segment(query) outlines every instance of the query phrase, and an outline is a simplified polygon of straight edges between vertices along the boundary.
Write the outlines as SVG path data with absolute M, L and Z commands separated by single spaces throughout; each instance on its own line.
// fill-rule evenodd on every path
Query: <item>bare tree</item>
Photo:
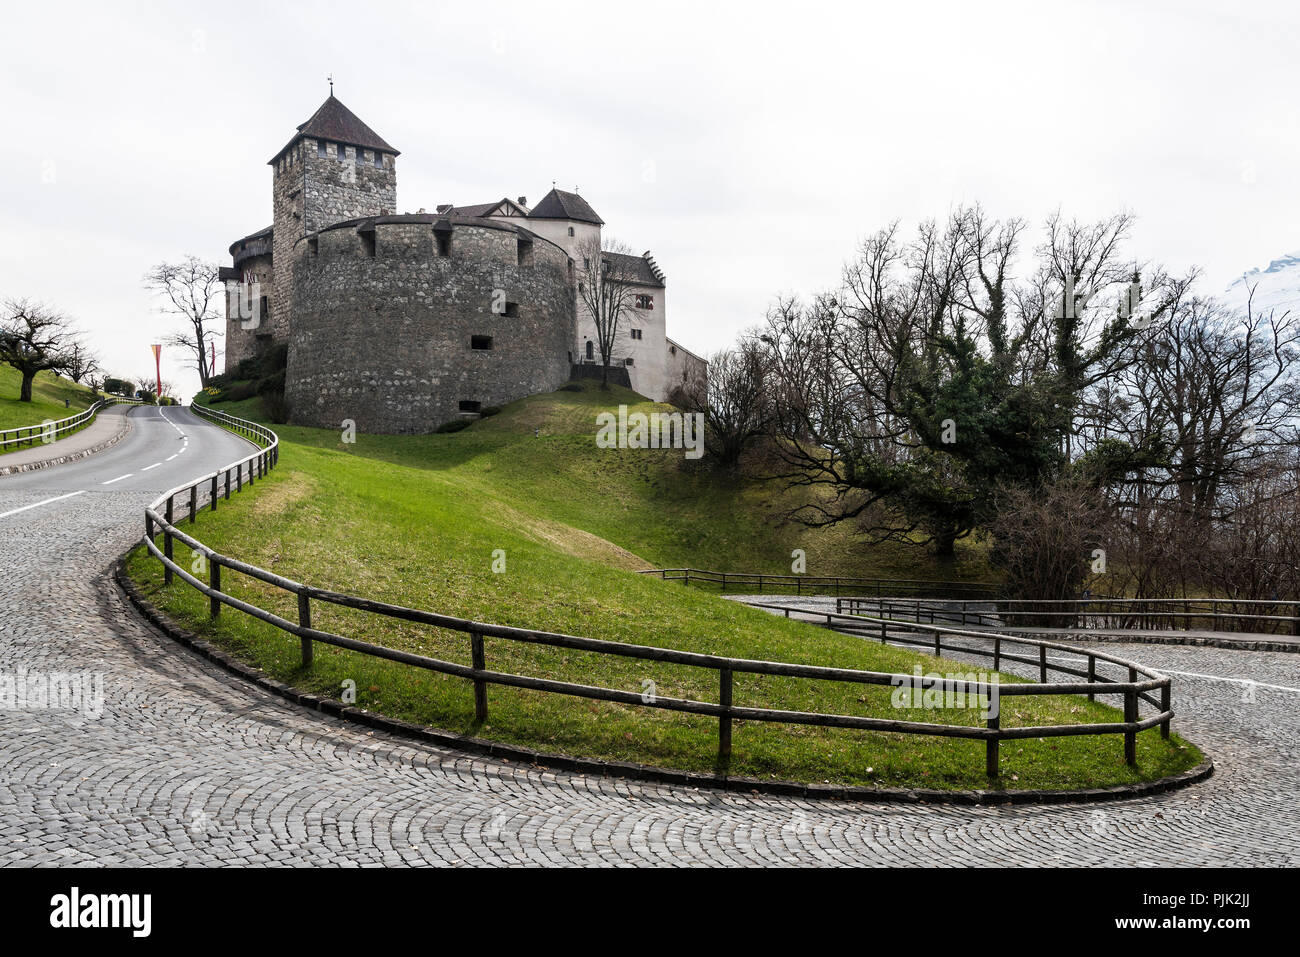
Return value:
M 717 352 L 710 358 L 708 379 L 689 379 L 670 396 L 670 401 L 687 411 L 703 413 L 705 446 L 714 464 L 723 469 L 736 470 L 746 449 L 770 433 L 775 414 L 775 407 L 771 390 L 771 353 L 752 336 L 743 338 L 736 348 Z
M 0 361 L 17 369 L 21 375 L 20 401 L 31 402 L 34 377 L 41 371 L 65 372 L 69 370 L 74 351 L 80 348 L 79 336 L 68 317 L 51 306 L 27 299 L 6 300 L 0 308 Z
M 578 284 L 579 301 L 594 323 L 602 362 L 602 388 L 608 388 L 609 369 L 620 321 L 633 310 L 636 292 L 642 282 L 638 258 L 627 245 L 611 240 L 600 241 L 593 236 L 580 243 L 578 249 L 584 261 L 584 275 Z
M 1024 600 L 1052 602 L 1077 598 L 1090 575 L 1106 573 L 1104 546 L 1108 540 L 1114 513 L 1100 490 L 1084 476 L 1074 474 L 1038 488 L 1006 486 L 998 491 L 998 510 L 990 525 L 996 545 L 995 563 L 1004 570 L 1011 593 Z M 1042 613 L 1025 619 L 1022 624 L 1062 625 L 1069 619 L 1060 619 L 1060 606 L 1029 604 L 1023 609 Z
M 955 542 L 996 515 L 996 490 L 1005 483 L 1033 489 L 1061 478 L 1072 456 L 1071 442 L 1084 393 L 1135 362 L 1137 344 L 1148 334 L 1123 305 L 1135 286 L 1152 290 L 1145 314 L 1149 323 L 1165 315 L 1187 282 L 1127 260 L 1121 252 L 1132 221 L 1122 214 L 1091 225 L 1050 218 L 1027 281 L 1012 278 L 1024 225 L 1020 220 L 992 221 L 979 207 L 956 210 L 945 224 L 923 223 L 909 242 L 891 225 L 865 241 L 856 260 L 845 268 L 841 289 L 803 306 L 781 304 L 770 319 L 768 337 L 781 381 L 784 451 L 792 484 L 822 485 L 833 494 L 805 507 L 804 520 L 820 525 L 873 513 L 890 519 L 877 533 L 901 541 L 933 543 L 937 554 L 950 557 Z
M 74 339 L 69 348 L 65 372 L 74 383 L 80 383 L 83 378 L 87 378 L 99 372 L 99 364 L 97 359 L 85 344 L 78 339 Z
M 164 301 L 163 311 L 184 318 L 188 324 L 187 331 L 167 335 L 165 342 L 182 348 L 190 354 L 202 386 L 206 387 L 209 380 L 209 347 L 221 334 L 208 326 L 222 318 L 218 310 L 218 303 L 224 302 L 225 293 L 217 265 L 189 255 L 180 263 L 160 263 L 144 276 L 145 287 Z

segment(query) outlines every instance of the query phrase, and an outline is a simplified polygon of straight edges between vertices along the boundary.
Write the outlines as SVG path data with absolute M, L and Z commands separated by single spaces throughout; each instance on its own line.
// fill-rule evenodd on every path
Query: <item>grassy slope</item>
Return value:
M 897 572 L 883 557 L 861 557 L 746 514 L 765 494 L 759 488 L 736 489 L 678 469 L 671 453 L 601 451 L 594 447 L 594 415 L 611 397 L 562 392 L 525 401 L 452 436 L 359 437 L 356 446 L 343 446 L 338 433 L 277 426 L 284 442 L 281 466 L 264 485 L 199 522 L 197 535 L 218 549 L 294 578 L 394 602 L 500 623 L 721 654 L 893 671 L 966 669 L 769 616 L 701 592 L 629 573 L 646 562 L 781 569 L 793 541 L 809 545 L 809 559 L 841 557 L 854 571 Z M 712 720 L 493 687 L 487 724 L 475 724 L 468 684 L 321 646 L 310 674 L 298 667 L 296 641 L 228 609 L 214 632 L 197 593 L 182 585 L 163 593 L 156 564 L 136 554 L 131 571 L 168 610 L 280 678 L 336 697 L 344 681 L 356 681 L 359 706 L 443 728 L 558 751 L 696 770 L 712 770 L 717 727 Z M 845 783 L 947 787 L 984 787 L 982 746 L 973 742 L 764 724 L 742 724 L 736 728 L 732 773 Z M 1140 736 L 1139 773 L 1124 767 L 1120 737 L 1017 741 L 1002 748 L 1005 787 L 1096 786 L 1159 776 L 1195 764 L 1196 749 L 1165 745 L 1154 732 Z M 487 640 L 489 667 L 641 691 L 653 680 L 657 694 L 716 701 L 715 672 Z M 736 704 L 967 723 L 978 720 L 975 712 L 902 711 L 891 706 L 889 689 L 738 675 Z M 318 606 L 316 626 L 468 664 L 467 636 Z M 1003 725 L 1118 719 L 1116 711 L 1081 699 L 1005 699 Z M 290 598 L 239 577 L 235 591 L 293 618 Z M 506 554 L 506 573 L 492 572 L 493 551 Z M 221 403 L 233 415 L 252 410 Z M 640 401 L 626 393 L 613 401 Z
M 59 420 L 70 416 L 92 404 L 97 397 L 90 389 L 46 372 L 38 374 L 33 383 L 33 398 L 31 402 L 21 402 L 18 397 L 21 389 L 21 373 L 9 366 L 0 364 L 0 429 L 39 425 L 48 420 Z M 65 398 L 70 402 L 69 408 L 64 406 Z

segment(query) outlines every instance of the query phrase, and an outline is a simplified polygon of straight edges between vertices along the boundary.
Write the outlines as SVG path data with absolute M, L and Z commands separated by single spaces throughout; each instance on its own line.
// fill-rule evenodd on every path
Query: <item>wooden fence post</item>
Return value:
M 1126 723 L 1136 722 L 1138 717 L 1138 703 L 1137 692 L 1133 690 L 1125 691 L 1124 706 L 1124 719 Z M 1136 766 L 1136 731 L 1129 730 L 1125 732 L 1124 738 L 1125 762 L 1131 767 Z M 1136 669 L 1130 667 L 1128 671 L 1128 683 L 1135 683 L 1137 679 Z
M 1171 708 L 1171 680 L 1167 679 L 1166 683 L 1161 690 L 1161 708 L 1162 712 L 1167 714 Z M 1161 735 L 1163 739 L 1168 739 L 1170 735 L 1170 719 L 1166 718 L 1161 724 Z
M 220 564 L 215 560 L 215 556 L 210 554 L 208 558 L 209 564 L 210 588 L 215 592 L 219 592 L 221 588 Z M 215 619 L 220 615 L 221 602 L 215 594 L 210 597 L 210 617 Z
M 1001 637 L 994 637 L 994 654 L 993 667 L 995 671 L 1000 671 L 1001 646 Z
M 312 627 L 309 597 L 305 590 L 298 592 L 298 610 L 299 624 L 306 629 Z M 307 668 L 312 667 L 314 656 L 313 643 L 311 637 L 301 636 L 301 647 L 302 667 Z
M 1047 683 L 1047 665 L 1046 661 L 1047 655 L 1047 650 L 1045 646 L 1040 644 L 1039 665 L 1040 663 L 1040 683 L 1044 684 Z
M 730 714 L 732 703 L 732 672 L 730 668 L 720 668 L 719 673 L 719 702 L 724 712 L 719 718 L 719 739 L 718 754 L 719 770 L 725 773 L 729 765 L 732 748 L 732 720 Z
M 194 524 L 196 520 L 197 506 L 197 484 L 193 484 L 190 488 L 189 515 L 190 524 Z
M 991 737 L 986 739 L 986 776 L 990 779 L 996 779 L 999 775 L 999 749 L 1000 741 L 998 737 Z M 1000 714 L 987 718 L 987 726 L 990 730 L 997 731 L 1000 727 Z
M 224 496 L 226 500 L 229 500 L 231 492 L 231 471 L 228 467 L 225 471 L 225 481 Z
M 218 477 L 219 473 L 214 473 L 211 480 L 211 511 L 217 511 L 218 491 Z
M 474 696 L 475 716 L 478 721 L 486 720 L 488 716 L 487 699 L 487 683 L 477 678 L 474 681 Z M 472 665 L 475 670 L 480 672 L 485 670 L 485 655 L 483 637 L 480 633 L 472 632 L 471 637 Z
M 164 555 L 169 563 L 173 557 L 173 538 L 170 530 L 173 520 L 173 497 L 169 495 L 165 509 L 165 519 L 168 527 L 164 529 Z M 170 564 L 164 562 L 164 584 L 171 585 L 173 578 L 173 572 Z
M 1088 657 L 1088 674 L 1087 679 L 1089 684 L 1095 683 L 1097 679 L 1096 672 L 1096 656 L 1090 654 Z M 1088 695 L 1089 702 L 1095 701 L 1095 694 L 1090 691 Z

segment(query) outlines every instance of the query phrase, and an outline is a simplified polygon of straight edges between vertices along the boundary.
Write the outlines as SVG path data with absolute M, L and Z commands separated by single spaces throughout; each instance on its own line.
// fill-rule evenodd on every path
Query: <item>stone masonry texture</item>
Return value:
M 440 254 L 431 217 L 410 217 L 419 221 L 377 222 L 368 236 L 352 224 L 328 229 L 294 247 L 292 296 L 295 306 L 290 342 L 286 394 L 294 423 L 335 429 L 350 418 L 362 432 L 394 433 L 427 432 L 462 414 L 462 401 L 472 410 L 496 406 L 557 387 L 567 381 L 574 298 L 567 276 L 568 259 L 562 250 L 541 239 L 525 246 L 527 261 L 521 266 L 520 235 L 514 229 L 461 222 L 453 224 L 446 256 Z

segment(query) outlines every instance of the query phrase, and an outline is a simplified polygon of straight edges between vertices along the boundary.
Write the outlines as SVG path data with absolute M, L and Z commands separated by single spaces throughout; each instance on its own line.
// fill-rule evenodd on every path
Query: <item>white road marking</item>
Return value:
M 128 473 L 114 479 L 106 481 L 100 484 L 106 485 L 111 484 L 127 478 L 131 477 L 134 473 Z
M 157 467 L 163 463 L 160 462 L 158 463 L 154 463 L 149 466 L 143 468 L 141 471 L 147 471 L 153 468 Z
M 80 490 L 62 495 L 56 496 L 8 511 L 0 514 L 0 518 L 4 518 L 13 515 L 47 504 L 66 499 L 85 493 L 85 490 Z
M 1226 682 L 1295 693 L 1300 694 L 1300 688 L 1266 683 L 1248 679 L 1232 678 L 1198 673 L 1175 671 L 1161 669 L 1162 674 L 1195 677 L 1209 680 Z
M 177 453 L 170 456 L 166 459 L 163 461 L 170 461 L 176 458 L 179 453 Z

